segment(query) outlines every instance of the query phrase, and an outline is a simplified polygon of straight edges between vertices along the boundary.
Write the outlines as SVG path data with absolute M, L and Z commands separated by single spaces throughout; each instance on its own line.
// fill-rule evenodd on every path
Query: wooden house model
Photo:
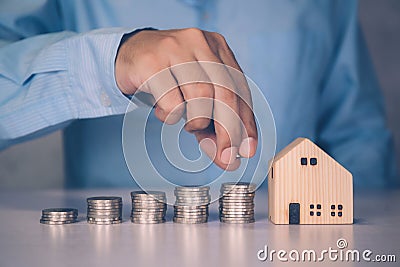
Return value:
M 274 158 L 268 178 L 268 200 L 269 218 L 275 224 L 353 224 L 353 189 L 352 174 L 310 140 L 305 138 L 298 138 L 277 154 Z

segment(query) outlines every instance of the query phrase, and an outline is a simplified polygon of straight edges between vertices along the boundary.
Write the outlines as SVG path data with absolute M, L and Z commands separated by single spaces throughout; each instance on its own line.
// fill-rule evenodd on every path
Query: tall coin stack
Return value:
M 249 183 L 223 183 L 220 190 L 221 195 L 219 201 L 220 205 L 219 209 L 220 215 L 220 221 L 227 223 L 250 223 L 255 222 L 254 213 L 254 200 L 256 185 Z
M 206 223 L 208 220 L 208 209 L 211 198 L 209 192 L 210 188 L 207 186 L 187 186 L 183 187 L 176 187 L 174 193 L 176 197 L 176 201 L 174 207 L 174 214 L 173 221 L 179 223 L 195 224 L 200 223 Z
M 87 222 L 93 224 L 117 224 L 122 222 L 122 198 L 113 196 L 109 197 L 105 197 L 93 197 L 87 198 Z
M 67 208 L 51 208 L 47 209 L 43 209 L 42 211 L 42 215 L 40 221 L 40 223 L 44 224 L 55 225 L 60 225 L 73 223 L 77 222 L 78 211 L 77 209 Z
M 147 191 L 149 192 L 141 191 L 131 191 L 132 206 L 131 217 L 131 222 L 135 223 L 152 224 L 165 222 L 165 218 L 167 207 L 166 200 L 166 196 L 165 192 L 157 191 Z

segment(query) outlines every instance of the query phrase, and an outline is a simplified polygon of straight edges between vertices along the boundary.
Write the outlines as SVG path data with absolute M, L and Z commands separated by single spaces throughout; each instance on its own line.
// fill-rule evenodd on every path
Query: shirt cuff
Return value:
M 69 39 L 67 46 L 67 51 L 68 67 L 71 85 L 69 94 L 74 98 L 73 108 L 77 119 L 98 117 L 111 115 L 124 114 L 126 111 L 130 101 L 118 88 L 115 78 L 115 61 L 119 45 L 124 34 L 132 32 L 132 29 L 120 28 L 108 28 L 91 31 L 87 33 L 81 34 Z M 130 106 L 130 110 L 136 108 L 136 104 L 132 102 Z

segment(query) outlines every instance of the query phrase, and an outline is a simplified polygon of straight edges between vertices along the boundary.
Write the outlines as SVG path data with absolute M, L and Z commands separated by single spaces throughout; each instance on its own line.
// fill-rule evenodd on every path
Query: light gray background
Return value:
M 397 156 L 400 155 L 400 121 L 398 117 L 400 113 L 400 52 L 398 51 L 400 47 L 400 0 L 360 0 L 360 20 L 366 36 L 367 41 L 385 98 L 388 123 L 394 134 Z M 64 179 L 63 168 L 62 136 L 59 131 L 43 138 L 22 144 L 17 145 L 0 153 L 0 188 L 62 188 Z M 398 156 L 397 162 L 400 168 L 400 157 Z

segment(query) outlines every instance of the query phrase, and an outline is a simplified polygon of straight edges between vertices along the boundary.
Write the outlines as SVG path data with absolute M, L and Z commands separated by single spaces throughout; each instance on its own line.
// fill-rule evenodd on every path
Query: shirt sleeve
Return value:
M 74 32 L 60 31 L 57 26 L 53 29 L 45 27 L 43 23 L 36 23 L 39 27 L 32 26 L 29 32 L 24 32 L 18 27 L 17 20 L 28 19 L 30 14 L 17 14 L 13 18 L 8 12 L 6 17 L 2 12 L 0 18 L 0 149 L 21 141 L 64 127 L 72 120 L 106 116 L 125 113 L 130 100 L 121 93 L 116 84 L 114 72 L 114 64 L 116 55 L 121 39 L 125 33 L 129 33 L 133 29 L 113 28 L 102 29 L 80 34 Z M 36 25 L 33 20 L 29 25 Z M 23 27 L 24 31 L 30 28 Z M 53 25 L 58 25 L 56 20 Z M 46 17 L 45 13 L 40 17 Z
M 385 114 L 383 100 L 379 87 L 358 21 L 357 14 L 357 1 L 345 1 L 339 13 L 342 18 L 334 24 L 338 30 L 336 48 L 332 56 L 332 62 L 327 72 L 321 93 L 319 124 L 319 143 L 335 158 L 340 159 L 341 163 L 353 173 L 355 186 L 389 186 L 397 183 L 393 141 L 385 120 Z

